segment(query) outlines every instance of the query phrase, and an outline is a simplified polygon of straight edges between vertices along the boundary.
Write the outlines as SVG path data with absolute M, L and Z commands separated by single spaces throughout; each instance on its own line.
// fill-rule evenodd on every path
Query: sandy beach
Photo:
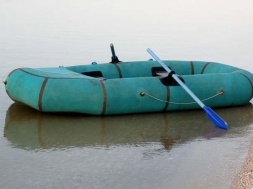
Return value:
M 253 187 L 253 137 L 251 136 L 250 146 L 249 149 L 247 157 L 241 169 L 241 170 L 235 178 L 232 183 L 231 188 L 232 189 L 252 189 Z

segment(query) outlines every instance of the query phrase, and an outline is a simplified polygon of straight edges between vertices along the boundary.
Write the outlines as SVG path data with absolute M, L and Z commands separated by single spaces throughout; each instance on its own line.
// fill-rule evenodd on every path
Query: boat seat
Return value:
M 172 74 L 170 74 L 162 67 L 153 67 L 151 71 L 152 71 L 152 75 L 155 77 L 159 78 L 162 84 L 166 86 L 179 86 L 179 84 L 175 81 L 173 77 L 172 78 L 173 73 L 176 74 L 174 73 L 176 72 L 172 72 Z M 180 76 L 178 76 L 180 80 L 184 82 L 183 78 Z
M 164 71 L 159 71 L 155 72 L 155 73 L 158 78 L 163 78 L 168 77 L 169 73 L 168 75 L 168 72 Z
M 166 70 L 162 67 L 152 67 L 151 70 L 152 76 L 156 76 L 161 77 L 163 75 L 167 74 L 168 77 L 168 72 L 166 72 Z
M 84 75 L 96 78 L 100 80 L 106 80 L 105 76 L 104 78 L 102 72 L 100 71 L 89 71 L 87 72 L 83 72 L 80 74 Z

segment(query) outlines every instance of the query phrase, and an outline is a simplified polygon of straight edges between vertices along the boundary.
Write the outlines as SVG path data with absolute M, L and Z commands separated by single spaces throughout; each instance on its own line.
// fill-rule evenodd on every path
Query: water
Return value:
M 0 150 L 0 188 L 8 189 L 17 188 L 156 188 L 229 188 L 232 181 L 240 169 L 247 154 L 253 121 L 252 106 L 220 109 L 216 110 L 229 124 L 229 130 L 225 132 L 213 127 L 202 111 L 195 111 L 101 117 L 78 115 L 60 115 L 43 114 L 22 106 L 14 104 L 5 93 L 4 85 L 0 85 Z M 161 59 L 202 60 L 220 62 L 253 71 L 251 50 L 253 45 L 252 1 L 227 0 L 201 1 L 194 0 L 168 1 L 131 0 L 125 1 L 105 0 L 101 1 L 93 0 L 55 0 L 51 1 L 25 0 L 0 0 L 0 57 L 1 65 L 0 74 L 1 78 L 17 67 L 36 67 L 89 64 L 93 61 L 101 63 L 110 61 L 109 43 L 114 43 L 117 55 L 122 61 L 145 60 L 151 58 L 145 50 L 149 47 L 157 53 Z

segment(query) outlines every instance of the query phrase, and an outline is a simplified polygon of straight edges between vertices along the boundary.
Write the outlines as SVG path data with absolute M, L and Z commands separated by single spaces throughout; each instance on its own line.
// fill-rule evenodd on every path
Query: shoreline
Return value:
M 248 189 L 253 188 L 253 136 L 251 136 L 250 143 L 248 151 L 248 153 L 242 167 L 241 168 L 239 172 L 232 181 L 230 189 Z

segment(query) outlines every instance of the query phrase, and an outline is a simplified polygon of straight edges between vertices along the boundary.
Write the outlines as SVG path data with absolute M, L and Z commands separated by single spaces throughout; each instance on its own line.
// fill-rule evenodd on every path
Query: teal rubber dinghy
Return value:
M 22 103 L 42 112 L 72 112 L 99 115 L 105 115 L 156 112 L 184 110 L 196 109 L 200 107 L 170 75 L 160 66 L 158 62 L 150 60 L 151 61 L 123 62 L 85 65 L 65 67 L 45 68 L 20 68 L 13 71 L 6 77 L 5 84 L 6 90 L 10 98 L 14 101 Z M 171 68 L 192 92 L 206 105 L 214 108 L 244 105 L 249 103 L 253 94 L 252 88 L 253 82 L 253 75 L 248 71 L 220 63 L 195 61 L 170 61 L 163 61 L 167 66 Z

